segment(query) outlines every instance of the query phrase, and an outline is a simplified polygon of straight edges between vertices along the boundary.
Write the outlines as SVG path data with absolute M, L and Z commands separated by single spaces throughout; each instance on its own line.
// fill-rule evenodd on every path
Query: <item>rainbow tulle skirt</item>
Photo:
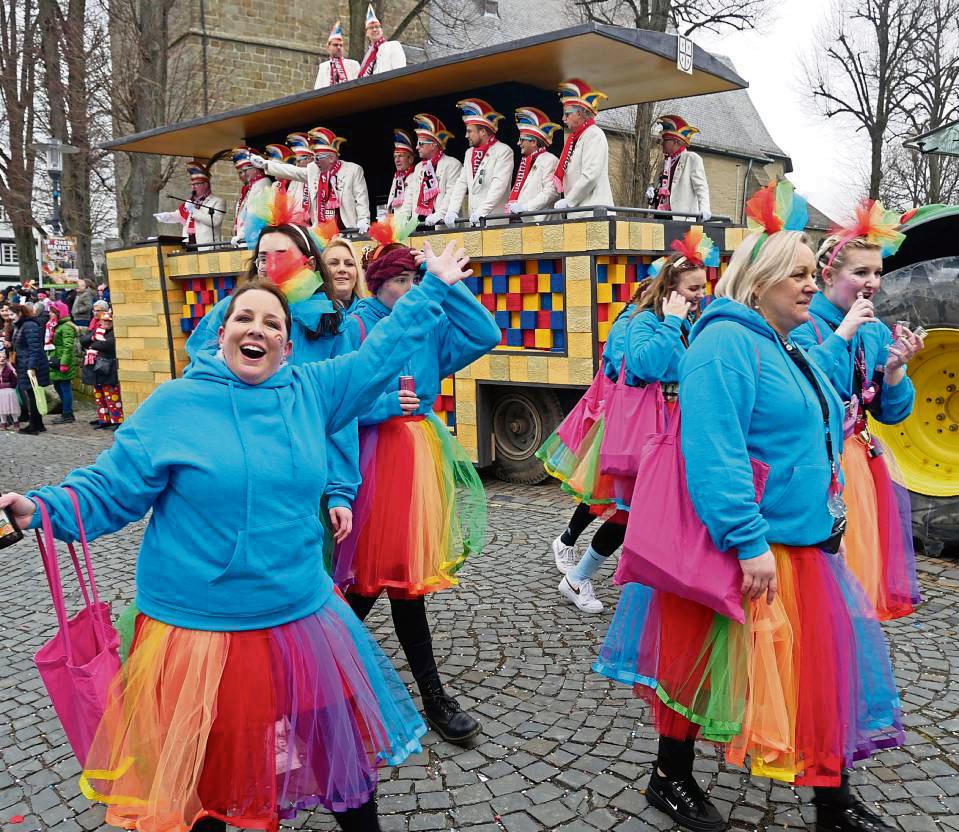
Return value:
M 652 704 L 659 733 L 681 740 L 696 736 L 726 744 L 727 761 L 744 766 L 747 757 L 753 774 L 809 786 L 839 786 L 842 770 L 875 751 L 903 743 L 900 707 L 886 642 L 874 612 L 859 585 L 840 558 L 812 548 L 774 546 L 779 591 L 772 605 L 747 602 L 745 623 L 741 625 L 699 604 L 634 583 L 625 587 L 594 670 L 629 685 Z
M 458 585 L 457 574 L 468 558 L 481 552 L 485 543 L 487 519 L 486 495 L 481 480 L 465 451 L 433 414 L 426 416 L 396 417 L 360 431 L 360 466 L 362 481 L 353 509 L 354 523 L 352 534 L 335 549 L 333 578 L 337 585 L 362 595 L 376 596 L 384 589 L 399 597 L 416 597 Z
M 890 476 L 890 463 L 894 464 L 892 457 L 877 444 L 878 454 L 874 454 L 856 435 L 846 439 L 842 461 L 842 468 L 845 481 L 844 498 L 848 508 L 845 541 L 847 566 L 858 580 L 880 620 L 890 620 L 911 614 L 921 599 L 917 580 L 909 493 Z
M 168 832 L 186 832 L 200 817 L 213 816 L 237 827 L 276 830 L 280 819 L 294 816 L 298 810 L 321 806 L 336 812 L 364 805 L 376 790 L 378 766 L 400 764 L 410 753 L 418 752 L 425 726 L 397 673 L 342 598 L 335 593 L 319 611 L 302 619 L 269 629 L 238 632 L 207 632 L 173 627 L 140 614 L 130 656 L 113 682 L 106 710 L 86 760 L 80 788 L 87 797 L 107 804 L 107 822 L 121 828 Z
M 625 492 L 625 488 L 617 489 L 616 479 L 600 470 L 600 453 L 604 432 L 604 419 L 601 414 L 589 429 L 576 449 L 569 448 L 560 437 L 560 427 L 548 438 L 536 453 L 548 474 L 560 481 L 562 490 L 578 501 L 597 508 L 600 512 L 606 508 L 626 508 L 617 504 L 617 495 L 620 491 Z M 567 418 L 574 416 L 575 410 Z

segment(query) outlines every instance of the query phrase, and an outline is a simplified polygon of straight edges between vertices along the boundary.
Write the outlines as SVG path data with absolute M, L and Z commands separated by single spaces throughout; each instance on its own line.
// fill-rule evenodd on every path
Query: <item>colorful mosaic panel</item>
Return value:
M 433 405 L 433 410 L 442 423 L 447 426 L 451 433 L 456 434 L 455 396 L 454 387 L 454 376 L 451 375 L 443 379 L 441 383 L 441 390 Z
M 215 304 L 232 293 L 236 285 L 236 278 L 232 276 L 193 278 L 182 281 L 186 302 L 182 307 L 180 327 L 184 333 L 191 333 L 196 327 L 205 314 L 211 310 Z
M 475 276 L 465 280 L 467 286 L 494 316 L 501 331 L 500 350 L 536 350 L 555 353 L 565 353 L 566 347 L 565 277 L 563 259 L 544 259 L 487 261 L 474 266 Z

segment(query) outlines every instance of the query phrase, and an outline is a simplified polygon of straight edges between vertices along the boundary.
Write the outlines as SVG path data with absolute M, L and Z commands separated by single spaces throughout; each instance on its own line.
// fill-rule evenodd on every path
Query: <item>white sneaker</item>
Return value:
M 561 536 L 555 539 L 552 543 L 552 550 L 554 555 L 556 567 L 561 574 L 565 574 L 577 564 L 578 558 L 574 546 L 568 546 L 563 544 Z
M 566 575 L 561 581 L 558 587 L 559 591 L 582 612 L 590 614 L 597 614 L 603 612 L 604 606 L 596 596 L 591 581 L 587 579 L 576 585 Z

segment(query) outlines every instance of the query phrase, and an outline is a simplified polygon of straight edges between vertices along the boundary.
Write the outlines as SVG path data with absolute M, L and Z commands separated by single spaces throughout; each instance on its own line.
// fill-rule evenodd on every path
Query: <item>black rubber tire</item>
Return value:
M 494 444 L 494 460 L 491 471 L 497 478 L 509 483 L 536 485 L 544 482 L 549 478 L 541 462 L 535 456 L 536 451 L 557 427 L 564 415 L 557 394 L 550 389 L 522 388 L 504 387 L 492 404 L 490 422 Z
M 882 290 L 876 297 L 875 308 L 880 318 L 891 327 L 899 320 L 909 320 L 914 324 L 921 323 L 926 329 L 939 328 L 959 328 L 959 256 L 917 264 L 895 271 L 883 278 Z M 926 554 L 939 555 L 946 546 L 951 550 L 959 545 L 959 496 L 936 497 L 910 492 L 913 517 L 913 535 Z

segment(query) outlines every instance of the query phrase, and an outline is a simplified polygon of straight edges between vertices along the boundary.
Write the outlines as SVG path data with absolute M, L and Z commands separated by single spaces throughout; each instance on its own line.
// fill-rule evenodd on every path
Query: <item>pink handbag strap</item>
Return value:
M 51 523 L 47 507 L 42 499 L 33 497 L 41 513 L 42 530 L 36 530 L 36 536 L 60 631 L 63 635 L 65 652 L 68 661 L 72 662 L 73 656 L 69 632 L 66 604 Z M 78 556 L 72 544 L 67 544 L 84 600 L 85 606 L 91 613 L 93 628 L 101 649 L 105 647 L 107 641 L 102 622 L 96 608 L 100 602 L 93 575 L 92 565 L 85 533 L 80 516 L 78 501 L 72 489 L 67 488 L 76 516 L 90 587 L 88 591 Z

